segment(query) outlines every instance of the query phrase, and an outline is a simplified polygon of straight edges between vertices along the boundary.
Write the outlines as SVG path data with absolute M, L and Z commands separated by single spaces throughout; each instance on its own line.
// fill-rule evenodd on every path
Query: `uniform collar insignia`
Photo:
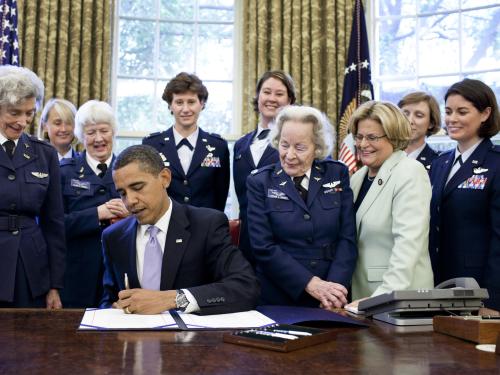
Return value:
M 24 153 L 23 154 L 24 158 L 29 159 L 30 159 L 30 156 L 28 154 Z
M 478 164 L 478 161 L 476 160 L 472 160 L 472 164 Z
M 276 175 L 280 175 L 283 171 L 283 169 L 281 169 L 277 171 L 276 174 Z
M 282 186 L 286 185 L 287 181 L 284 181 L 279 184 L 281 186 Z
M 207 140 L 206 138 L 202 138 L 202 142 L 205 142 L 206 144 Z
M 210 145 L 206 145 L 206 149 L 210 152 L 214 151 L 215 149 L 216 148 Z
M 165 137 L 164 139 L 165 141 L 169 141 L 169 137 Z
M 322 179 L 320 177 L 312 177 L 318 182 Z

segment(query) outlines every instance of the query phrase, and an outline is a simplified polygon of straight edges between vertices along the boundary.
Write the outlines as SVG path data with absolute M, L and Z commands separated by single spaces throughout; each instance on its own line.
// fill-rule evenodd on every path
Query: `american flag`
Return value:
M 344 137 L 338 159 L 347 165 L 351 174 L 357 170 L 357 162 L 354 144 L 352 135 L 347 133 L 347 129 L 350 117 L 356 108 L 364 102 L 373 99 L 373 87 L 371 81 L 371 72 L 369 58 L 368 38 L 363 8 L 361 0 L 356 0 L 354 11 L 352 28 L 348 53 L 348 57 L 346 61 L 345 74 L 343 92 L 340 114 L 339 137 Z
M 19 65 L 19 50 L 17 30 L 17 4 L 16 0 L 0 0 L 1 25 L 0 48 L 1 57 L 0 61 L 1 65 Z

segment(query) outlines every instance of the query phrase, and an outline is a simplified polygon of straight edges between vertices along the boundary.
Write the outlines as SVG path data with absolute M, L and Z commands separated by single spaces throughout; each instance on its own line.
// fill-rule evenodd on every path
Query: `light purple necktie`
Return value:
M 145 249 L 142 282 L 141 284 L 143 289 L 160 290 L 161 273 L 163 253 L 159 242 L 157 236 L 160 229 L 154 226 L 150 226 L 146 231 L 149 235 L 149 239 L 146 245 Z

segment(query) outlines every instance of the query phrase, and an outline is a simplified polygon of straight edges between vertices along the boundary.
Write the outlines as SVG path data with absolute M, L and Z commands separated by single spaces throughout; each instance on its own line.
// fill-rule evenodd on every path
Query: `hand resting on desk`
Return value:
M 119 300 L 113 303 L 112 307 L 123 309 L 128 313 L 143 314 L 158 314 L 164 311 L 176 308 L 176 290 L 159 291 L 143 289 L 127 289 L 119 292 L 118 296 Z
M 316 299 L 320 301 L 320 307 L 327 309 L 334 307 L 339 308 L 347 303 L 347 289 L 343 285 L 329 281 L 325 281 L 314 275 L 305 288 L 306 292 Z

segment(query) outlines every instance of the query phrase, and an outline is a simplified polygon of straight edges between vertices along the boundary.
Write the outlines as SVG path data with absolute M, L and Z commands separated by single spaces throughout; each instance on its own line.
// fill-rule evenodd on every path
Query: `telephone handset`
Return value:
M 455 278 L 444 281 L 434 287 L 436 288 L 435 289 L 458 288 L 473 289 L 479 289 L 480 287 L 476 280 L 474 278 L 466 277 L 458 277 L 460 278 Z

